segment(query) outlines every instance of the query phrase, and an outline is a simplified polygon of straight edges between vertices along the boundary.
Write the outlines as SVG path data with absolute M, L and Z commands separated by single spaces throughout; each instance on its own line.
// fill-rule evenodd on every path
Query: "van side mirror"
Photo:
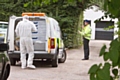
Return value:
M 10 48 L 9 47 L 7 43 L 0 43 L 0 51 L 6 51 Z

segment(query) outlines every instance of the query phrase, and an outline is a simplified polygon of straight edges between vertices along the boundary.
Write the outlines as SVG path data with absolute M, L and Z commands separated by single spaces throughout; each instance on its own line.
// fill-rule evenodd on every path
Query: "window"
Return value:
M 8 25 L 9 24 L 1 23 L 0 24 L 0 28 L 5 29 L 7 29 Z

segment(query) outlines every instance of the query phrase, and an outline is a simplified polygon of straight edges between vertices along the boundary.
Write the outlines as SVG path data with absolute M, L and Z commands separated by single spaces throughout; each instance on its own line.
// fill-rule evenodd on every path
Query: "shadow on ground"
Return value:
M 51 61 L 47 60 L 34 60 L 33 64 L 38 68 L 40 67 L 41 68 L 53 68 L 51 64 Z M 21 62 L 19 61 L 18 61 L 15 66 L 21 66 Z

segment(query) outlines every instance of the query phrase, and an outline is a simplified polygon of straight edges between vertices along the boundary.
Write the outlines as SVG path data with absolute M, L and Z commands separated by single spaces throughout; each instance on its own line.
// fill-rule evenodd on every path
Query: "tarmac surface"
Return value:
M 10 75 L 8 79 L 9 80 L 90 80 L 89 77 L 88 71 L 93 64 L 98 64 L 102 62 L 103 62 L 103 58 L 101 57 L 99 57 L 99 53 L 101 48 L 103 45 L 104 44 L 106 44 L 108 48 L 109 46 L 110 41 L 98 40 L 91 40 L 90 43 L 90 59 L 88 60 L 84 60 L 86 61 L 81 60 L 83 57 L 84 56 L 83 51 L 83 47 L 77 49 L 73 49 L 67 50 L 67 59 L 65 63 L 63 63 L 59 64 L 57 68 L 50 67 L 52 66 L 47 62 L 35 61 L 35 63 L 34 63 L 37 68 L 35 70 L 27 69 L 21 69 L 19 64 L 16 66 L 11 66 L 11 70 Z

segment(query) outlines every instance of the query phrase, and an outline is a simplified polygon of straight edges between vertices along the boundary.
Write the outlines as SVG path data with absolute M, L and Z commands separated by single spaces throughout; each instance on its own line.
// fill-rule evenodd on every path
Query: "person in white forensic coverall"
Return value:
M 36 27 L 34 23 L 28 20 L 29 18 L 26 14 L 24 17 L 23 15 L 23 20 L 18 23 L 15 30 L 16 34 L 16 35 L 20 37 L 20 48 L 21 56 L 20 54 L 21 58 L 20 57 L 21 61 L 21 68 L 24 69 L 27 67 L 35 69 L 33 68 L 37 68 L 33 65 L 34 51 L 33 43 L 32 36 L 32 32 L 36 32 L 37 31 Z M 28 60 L 26 60 L 26 53 L 28 53 Z

